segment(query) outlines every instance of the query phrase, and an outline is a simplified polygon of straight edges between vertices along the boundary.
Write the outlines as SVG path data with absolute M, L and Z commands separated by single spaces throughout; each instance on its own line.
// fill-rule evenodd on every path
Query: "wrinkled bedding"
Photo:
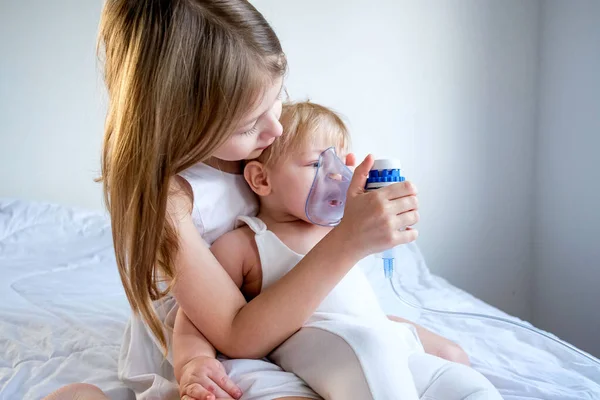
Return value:
M 117 379 L 117 360 L 122 333 L 129 315 L 129 308 L 116 271 L 108 219 L 104 214 L 39 203 L 0 199 L 0 377 L 0 399 L 39 399 L 59 387 L 72 382 L 87 382 L 100 386 L 112 399 L 129 399 L 133 396 Z M 575 356 L 548 341 L 512 327 L 489 321 L 469 320 L 421 313 L 411 314 L 395 299 L 374 262 L 365 262 L 360 267 L 365 269 L 387 312 L 418 318 L 419 323 L 461 344 L 469 354 L 475 367 L 487 376 L 500 390 L 505 399 L 545 399 L 549 400 L 600 399 L 600 367 Z M 429 273 L 416 245 L 405 246 L 399 261 L 403 269 L 402 286 L 415 300 L 428 307 L 484 313 L 502 316 L 506 315 Z

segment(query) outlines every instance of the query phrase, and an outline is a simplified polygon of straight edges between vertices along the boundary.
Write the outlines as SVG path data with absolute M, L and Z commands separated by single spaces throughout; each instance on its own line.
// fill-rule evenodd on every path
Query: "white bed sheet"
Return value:
M 39 399 L 56 388 L 72 382 L 86 382 L 98 385 L 113 399 L 129 399 L 133 396 L 117 379 L 117 360 L 122 333 L 129 315 L 129 309 L 119 280 L 112 251 L 110 229 L 106 215 L 52 205 L 0 199 L 0 365 L 0 399 Z M 468 352 L 475 367 L 487 376 L 500 390 L 505 399 L 543 399 L 547 400 L 600 399 L 600 367 L 575 357 L 552 344 L 511 327 L 495 323 L 421 314 L 419 323 L 460 343 Z M 423 304 L 429 307 L 504 315 L 499 311 L 429 273 L 416 246 L 407 246 L 399 262 L 408 273 L 402 284 Z M 404 309 L 392 296 L 377 266 L 369 263 L 363 265 L 378 292 L 385 310 L 402 314 Z

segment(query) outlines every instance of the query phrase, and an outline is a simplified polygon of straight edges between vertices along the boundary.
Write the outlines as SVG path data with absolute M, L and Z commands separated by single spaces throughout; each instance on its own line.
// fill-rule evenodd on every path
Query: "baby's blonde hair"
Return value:
M 256 159 L 268 167 L 285 160 L 292 154 L 312 142 L 323 139 L 335 147 L 338 153 L 346 153 L 350 147 L 350 136 L 346 125 L 336 112 L 324 106 L 308 101 L 294 103 L 290 102 L 284 103 L 280 120 L 283 127 L 283 135 L 279 138 Z

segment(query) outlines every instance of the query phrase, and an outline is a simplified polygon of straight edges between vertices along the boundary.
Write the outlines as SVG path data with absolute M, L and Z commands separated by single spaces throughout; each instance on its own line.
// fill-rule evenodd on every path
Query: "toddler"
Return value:
M 272 361 L 303 379 L 325 399 L 444 399 L 451 400 L 502 399 L 497 391 L 481 374 L 466 366 L 426 354 L 414 327 L 410 324 L 391 321 L 382 310 L 368 281 L 359 268 L 354 267 L 329 294 L 301 329 L 269 355 Z M 248 163 L 244 170 L 244 176 L 250 187 L 260 198 L 260 210 L 257 217 L 238 217 L 246 225 L 220 237 L 210 249 L 247 298 L 251 299 L 290 271 L 332 228 L 311 224 L 305 213 L 305 204 L 318 167 L 320 153 L 332 146 L 343 160 L 349 148 L 349 136 L 345 124 L 333 111 L 313 103 L 284 104 L 281 120 L 285 134 L 255 160 Z M 417 221 L 416 212 L 413 221 L 410 212 L 407 217 L 407 226 Z

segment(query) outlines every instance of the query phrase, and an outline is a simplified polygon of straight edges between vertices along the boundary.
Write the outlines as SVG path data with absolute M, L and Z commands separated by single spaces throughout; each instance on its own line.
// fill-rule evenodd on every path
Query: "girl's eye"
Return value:
M 251 128 L 251 129 L 247 131 L 242 133 L 242 135 L 245 135 L 250 136 L 256 133 L 257 129 L 256 124 L 255 126 Z
M 310 166 L 314 167 L 315 168 L 319 168 L 321 164 L 319 163 L 321 162 L 317 161 L 315 162 L 310 164 Z

